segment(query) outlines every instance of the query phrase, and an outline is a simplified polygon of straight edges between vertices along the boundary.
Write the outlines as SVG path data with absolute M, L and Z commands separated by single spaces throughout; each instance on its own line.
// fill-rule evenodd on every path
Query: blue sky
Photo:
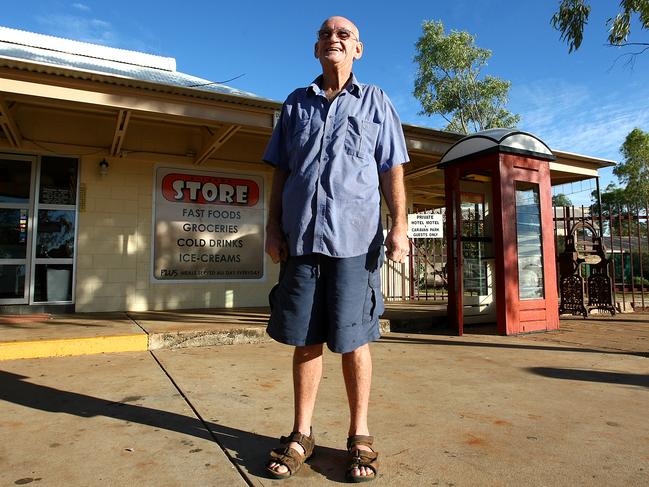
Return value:
M 419 102 L 411 95 L 415 73 L 414 50 L 424 20 L 441 20 L 447 30 L 465 30 L 476 36 L 476 44 L 494 52 L 484 72 L 511 81 L 509 110 L 522 116 L 519 128 L 534 133 L 555 149 L 619 161 L 619 148 L 627 134 L 636 126 L 649 131 L 649 52 L 637 57 L 631 67 L 624 50 L 606 46 L 606 19 L 616 14 L 617 0 L 595 0 L 581 49 L 571 54 L 549 22 L 559 0 L 531 1 L 500 0 L 470 1 L 405 0 L 394 2 L 359 0 L 328 8 L 315 3 L 288 0 L 262 1 L 247 0 L 174 2 L 160 1 L 92 1 L 26 0 L 4 4 L 1 22 L 4 26 L 177 58 L 177 70 L 218 82 L 244 75 L 227 84 L 280 102 L 290 91 L 311 81 L 319 73 L 319 65 L 312 55 L 315 32 L 323 19 L 331 15 L 343 15 L 357 23 L 366 49 L 363 57 L 354 67 L 359 80 L 379 85 L 390 95 L 404 122 L 438 128 L 446 126 L 443 118 L 418 116 Z M 560 188 L 576 202 L 587 202 L 591 184 Z M 633 38 L 647 41 L 649 35 L 636 24 Z M 610 170 L 605 170 L 602 185 L 615 180 Z

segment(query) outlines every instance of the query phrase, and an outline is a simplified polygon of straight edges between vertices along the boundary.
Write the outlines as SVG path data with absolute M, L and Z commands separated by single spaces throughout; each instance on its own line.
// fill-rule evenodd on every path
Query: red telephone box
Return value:
M 441 159 L 440 167 L 444 168 L 449 299 L 448 306 L 449 318 L 462 335 L 466 323 L 496 323 L 499 334 L 506 335 L 559 329 L 559 325 L 549 161 L 556 160 L 547 145 L 532 134 L 510 129 L 492 129 L 467 136 L 451 147 Z

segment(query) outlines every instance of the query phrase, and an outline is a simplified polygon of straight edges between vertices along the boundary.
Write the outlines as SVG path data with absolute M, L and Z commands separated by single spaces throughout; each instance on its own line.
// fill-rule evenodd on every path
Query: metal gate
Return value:
M 406 300 L 410 301 L 421 300 L 446 301 L 448 297 L 446 255 L 446 237 L 438 239 L 430 238 L 410 239 L 410 255 L 406 262 L 400 265 L 387 259 L 382 269 L 382 289 L 385 301 L 399 301 Z M 425 213 L 441 214 L 445 222 L 445 209 L 439 208 Z M 389 214 L 386 218 L 386 228 L 390 227 Z
M 598 205 L 561 207 L 554 207 L 554 226 L 555 248 L 558 256 L 564 249 L 566 236 L 577 222 L 585 222 L 595 227 L 601 235 L 609 265 L 608 273 L 611 278 L 613 290 L 613 302 L 619 311 L 649 310 L 649 207 L 613 206 L 603 204 L 600 212 Z M 446 250 L 446 236 L 441 239 L 411 239 L 411 255 L 405 264 L 396 264 L 387 260 L 382 270 L 382 288 L 386 301 L 415 301 L 424 300 L 443 301 L 448 300 Z M 576 245 L 588 246 L 591 236 L 582 231 L 575 235 Z M 587 280 L 591 273 L 590 265 L 584 263 L 581 267 L 582 277 Z M 445 218 L 444 208 L 428 211 L 440 214 Z M 390 228 L 390 218 L 386 217 L 386 228 Z
M 619 311 L 646 310 L 649 306 L 649 256 L 648 211 L 647 207 L 615 206 L 603 204 L 600 212 L 598 205 L 588 206 L 554 207 L 555 233 L 555 245 L 558 253 L 562 252 L 565 245 L 566 236 L 577 223 L 582 222 L 594 226 L 600 233 L 609 263 L 608 272 L 612 282 L 613 302 Z M 591 236 L 586 232 L 577 232 L 575 236 L 575 245 L 587 247 Z M 583 279 L 591 275 L 591 265 L 582 263 L 581 269 Z

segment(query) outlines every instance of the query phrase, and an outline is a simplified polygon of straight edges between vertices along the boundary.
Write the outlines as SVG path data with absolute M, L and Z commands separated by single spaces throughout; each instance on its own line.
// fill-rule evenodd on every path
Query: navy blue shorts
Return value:
M 352 258 L 335 258 L 319 254 L 291 257 L 281 265 L 279 283 L 271 290 L 269 298 L 271 313 L 267 329 L 268 334 L 278 342 L 296 346 L 312 345 L 326 343 L 330 350 L 337 353 L 348 353 L 365 344 L 380 338 L 379 317 L 385 310 L 380 288 L 380 268 L 382 261 L 382 248 L 373 252 Z

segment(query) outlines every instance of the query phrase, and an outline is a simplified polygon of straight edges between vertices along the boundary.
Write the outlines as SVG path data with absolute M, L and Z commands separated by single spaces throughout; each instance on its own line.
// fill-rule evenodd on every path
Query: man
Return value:
M 275 263 L 281 262 L 279 282 L 270 295 L 271 311 L 267 333 L 277 341 L 295 346 L 293 361 L 294 397 L 294 421 L 292 434 L 282 438 L 283 447 L 272 451 L 266 469 L 274 478 L 286 478 L 294 474 L 313 452 L 314 444 L 311 421 L 322 371 L 323 344 L 342 356 L 342 365 L 350 412 L 349 436 L 347 446 L 350 455 L 346 478 L 353 482 L 372 480 L 377 476 L 378 464 L 367 422 L 372 367 L 369 343 L 380 338 L 378 319 L 383 310 L 379 270 L 381 264 L 383 236 L 380 211 L 380 187 L 392 217 L 392 226 L 385 240 L 388 258 L 402 263 L 409 251 L 402 164 L 409 160 L 399 118 L 386 95 L 376 86 L 361 84 L 352 73 L 352 63 L 363 55 L 363 47 L 357 27 L 345 17 L 330 17 L 320 27 L 314 53 L 322 67 L 322 74 L 308 87 L 295 90 L 287 99 L 263 158 L 268 163 L 275 166 L 267 228 L 266 251 Z

